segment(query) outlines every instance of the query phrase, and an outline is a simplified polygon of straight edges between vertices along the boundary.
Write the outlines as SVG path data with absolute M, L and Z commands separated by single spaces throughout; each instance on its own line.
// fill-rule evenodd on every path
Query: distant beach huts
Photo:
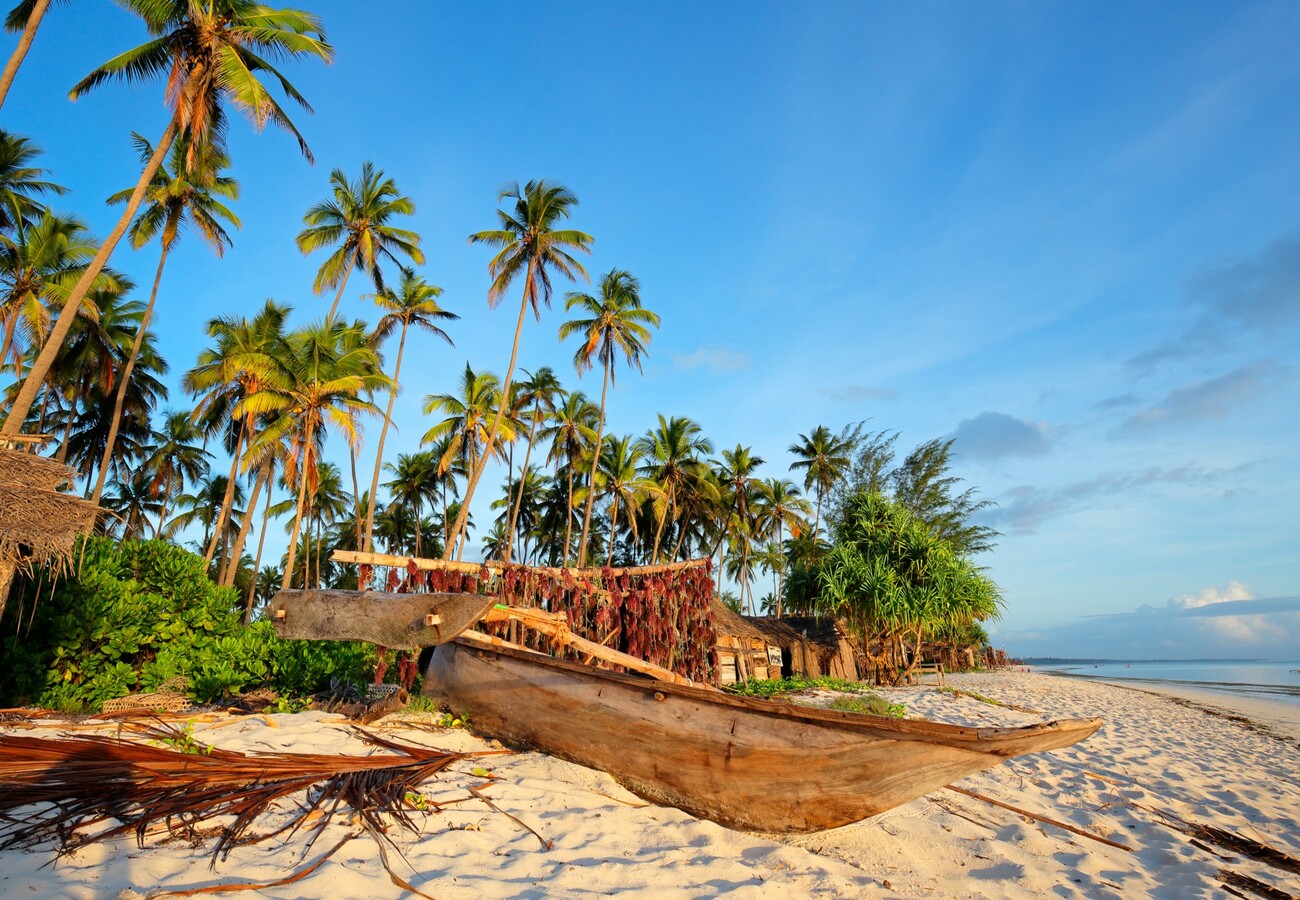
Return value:
M 835 622 L 828 618 L 803 617 L 781 618 L 741 616 L 720 603 L 714 602 L 710 610 L 717 634 L 718 682 L 723 685 L 754 679 L 778 678 L 799 675 L 811 677 L 828 676 L 857 681 L 859 676 L 855 652 Z

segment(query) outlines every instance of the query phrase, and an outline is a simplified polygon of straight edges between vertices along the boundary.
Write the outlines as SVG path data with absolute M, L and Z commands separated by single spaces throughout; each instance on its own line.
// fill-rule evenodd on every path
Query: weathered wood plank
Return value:
M 420 570 L 438 570 L 472 574 L 480 572 L 484 568 L 494 572 L 508 567 L 552 575 L 560 575 L 567 571 L 576 576 L 586 574 L 602 574 L 607 570 L 600 568 L 575 568 L 524 566 L 517 564 L 507 564 L 494 560 L 482 562 L 469 562 L 401 556 L 357 551 L 335 550 L 330 557 L 337 563 L 405 568 L 412 562 Z M 711 560 L 702 558 L 687 561 L 649 566 L 612 568 L 607 571 L 612 575 L 647 575 L 674 572 L 710 564 Z
M 470 594 L 361 592 L 337 590 L 283 590 L 276 594 L 268 609 L 278 637 L 295 639 L 364 641 L 391 648 L 412 649 L 439 644 L 454 638 L 478 621 L 496 601 L 496 597 Z

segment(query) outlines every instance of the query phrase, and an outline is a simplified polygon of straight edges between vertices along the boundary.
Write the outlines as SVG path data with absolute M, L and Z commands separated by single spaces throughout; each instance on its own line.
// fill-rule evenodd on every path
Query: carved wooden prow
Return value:
M 389 648 L 416 649 L 452 640 L 481 619 L 497 600 L 495 596 L 457 593 L 396 593 L 318 589 L 314 590 L 282 590 L 271 600 L 268 613 L 278 637 L 293 639 L 365 641 Z

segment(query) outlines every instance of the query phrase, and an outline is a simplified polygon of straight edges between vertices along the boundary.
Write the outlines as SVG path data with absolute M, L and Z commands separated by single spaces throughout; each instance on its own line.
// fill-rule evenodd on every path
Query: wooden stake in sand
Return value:
M 1132 848 L 1128 846 L 1048 817 L 1019 808 L 995 799 L 952 785 L 948 785 L 947 789 L 1035 820 L 1128 852 L 1133 852 Z

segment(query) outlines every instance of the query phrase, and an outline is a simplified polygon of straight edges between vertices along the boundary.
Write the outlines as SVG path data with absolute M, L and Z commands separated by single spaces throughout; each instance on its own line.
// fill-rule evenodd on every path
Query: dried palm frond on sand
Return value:
M 353 734 L 383 752 L 371 756 L 237 752 L 198 744 L 189 732 L 160 724 L 141 733 L 166 746 L 106 736 L 84 736 L 53 739 L 10 734 L 0 736 L 0 850 L 54 840 L 60 856 L 86 844 L 134 832 L 140 845 L 153 824 L 194 837 L 199 825 L 223 818 L 212 853 L 213 864 L 236 846 L 307 828 L 306 852 L 335 812 L 350 808 L 356 821 L 377 840 L 386 869 L 388 865 L 384 844 L 390 822 L 415 832 L 411 798 L 421 784 L 459 761 L 507 751 L 457 753 L 398 743 L 355 728 Z M 270 833 L 248 837 L 249 828 L 275 801 L 302 793 L 288 822 Z M 415 891 L 391 871 L 389 877 L 405 889 Z M 425 797 L 421 808 L 441 808 Z M 468 798 L 479 794 L 472 786 Z

